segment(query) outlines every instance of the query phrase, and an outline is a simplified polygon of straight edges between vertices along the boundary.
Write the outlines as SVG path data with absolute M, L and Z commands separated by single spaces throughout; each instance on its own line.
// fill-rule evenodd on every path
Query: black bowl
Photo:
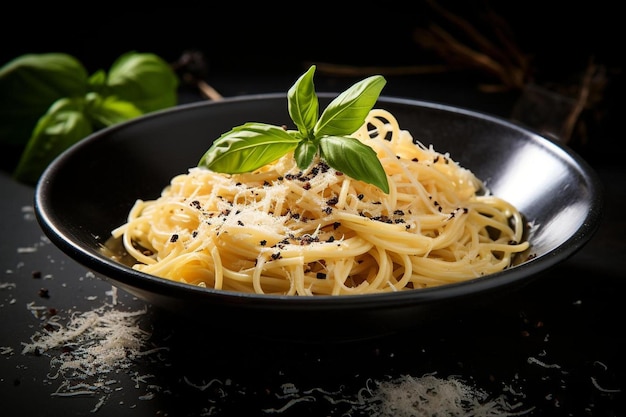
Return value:
M 531 238 L 533 256 L 516 266 L 498 273 L 460 283 L 419 290 L 367 295 L 298 297 L 245 294 L 207 289 L 170 281 L 136 271 L 107 257 L 101 250 L 112 229 L 124 223 L 131 207 L 137 198 L 150 199 L 158 197 L 171 178 L 196 165 L 213 140 L 232 127 L 251 121 L 281 125 L 289 121 L 286 94 L 266 94 L 184 105 L 147 115 L 93 134 L 58 157 L 43 174 L 36 188 L 35 207 L 38 220 L 49 239 L 68 255 L 114 285 L 146 301 L 187 318 L 196 318 L 208 328 L 296 340 L 343 340 L 373 337 L 408 329 L 425 322 L 462 315 L 474 305 L 488 301 L 496 294 L 517 289 L 572 255 L 587 242 L 598 227 L 602 208 L 601 184 L 592 169 L 570 149 L 511 122 L 468 110 L 413 100 L 381 97 L 376 107 L 386 108 L 396 116 L 401 126 L 426 145 L 432 144 L 437 151 L 449 153 L 452 158 L 484 180 L 493 193 L 510 201 L 538 228 Z M 319 94 L 321 108 L 337 95 Z

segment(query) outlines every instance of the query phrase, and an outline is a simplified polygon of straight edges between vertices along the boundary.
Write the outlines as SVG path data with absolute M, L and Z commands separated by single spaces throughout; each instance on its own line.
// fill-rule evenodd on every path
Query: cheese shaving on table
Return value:
M 23 343 L 22 354 L 40 354 L 57 349 L 61 352 L 50 360 L 52 373 L 48 376 L 52 379 L 62 377 L 64 381 L 54 395 L 92 394 L 107 387 L 105 376 L 112 371 L 129 368 L 138 357 L 153 353 L 155 350 L 145 350 L 144 346 L 151 334 L 139 328 L 139 320 L 146 312 L 146 308 L 134 311 L 124 311 L 116 310 L 105 304 L 99 308 L 85 312 L 73 312 L 67 324 L 61 323 L 61 317 L 57 315 L 49 319 L 44 330 L 38 331 L 31 337 L 30 343 Z

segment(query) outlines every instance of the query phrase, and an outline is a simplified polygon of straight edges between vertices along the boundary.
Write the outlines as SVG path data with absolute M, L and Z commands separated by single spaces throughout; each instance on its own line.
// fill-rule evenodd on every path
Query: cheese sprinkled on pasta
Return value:
M 254 172 L 228 175 L 197 167 L 173 178 L 159 198 L 149 201 L 137 200 L 130 212 L 126 223 L 112 232 L 113 237 L 122 239 L 125 250 L 136 260 L 135 269 L 164 278 L 209 288 L 252 293 L 307 296 L 359 294 L 413 290 L 462 281 L 501 271 L 511 266 L 514 256 L 529 249 L 529 242 L 523 240 L 524 224 L 521 213 L 511 204 L 491 194 L 471 171 L 462 167 L 446 154 L 442 154 L 414 139 L 408 131 L 402 130 L 394 116 L 385 110 L 374 109 L 354 136 L 375 150 L 387 174 L 391 192 L 386 194 L 374 186 L 353 179 L 318 160 L 306 171 L 299 171 L 292 152 Z

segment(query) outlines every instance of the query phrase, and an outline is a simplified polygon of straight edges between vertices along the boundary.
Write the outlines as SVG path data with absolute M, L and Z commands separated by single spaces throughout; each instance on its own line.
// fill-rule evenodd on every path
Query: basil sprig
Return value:
M 309 167 L 317 156 L 326 161 L 329 166 L 355 179 L 371 184 L 388 194 L 389 186 L 386 174 L 381 163 L 373 149 L 352 136 L 363 124 L 368 114 L 374 105 L 386 83 L 385 78 L 379 75 L 369 77 L 355 84 L 335 98 L 326 108 L 320 116 L 318 98 L 314 88 L 313 76 L 316 68 L 314 64 L 302 75 L 288 91 L 288 112 L 298 130 L 286 130 L 281 127 L 262 123 L 249 122 L 232 129 L 216 139 L 199 161 L 198 166 L 218 172 L 230 174 L 250 172 L 262 167 L 293 151 L 298 168 L 303 170 Z
M 23 182 L 34 184 L 51 161 L 62 152 L 94 131 L 158 110 L 177 105 L 178 77 L 169 64 L 155 54 L 131 52 L 124 53 L 114 61 L 108 73 L 101 69 L 89 75 L 84 65 L 73 56 L 63 53 L 25 54 L 16 58 L 0 68 L 0 144 L 23 150 L 13 173 L 14 178 Z

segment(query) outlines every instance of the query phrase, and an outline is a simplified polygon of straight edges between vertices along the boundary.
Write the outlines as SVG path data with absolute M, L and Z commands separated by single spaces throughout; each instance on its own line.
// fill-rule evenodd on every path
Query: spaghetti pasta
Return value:
M 462 281 L 501 271 L 511 266 L 515 256 L 529 249 L 529 242 L 524 240 L 523 216 L 512 204 L 491 194 L 472 172 L 462 167 L 449 156 L 424 145 L 401 127 L 392 114 L 384 109 L 372 109 L 362 127 L 352 136 L 374 148 L 386 172 L 390 188 L 388 195 L 370 184 L 352 179 L 318 159 L 305 171 L 298 169 L 292 152 L 253 172 L 240 174 L 220 174 L 204 168 L 194 167 L 172 179 L 158 198 L 149 201 L 137 200 L 125 224 L 112 231 L 113 238 L 121 239 L 125 250 L 135 261 L 133 268 L 159 277 L 209 288 L 251 293 L 307 296 L 359 294 L 413 290 Z

